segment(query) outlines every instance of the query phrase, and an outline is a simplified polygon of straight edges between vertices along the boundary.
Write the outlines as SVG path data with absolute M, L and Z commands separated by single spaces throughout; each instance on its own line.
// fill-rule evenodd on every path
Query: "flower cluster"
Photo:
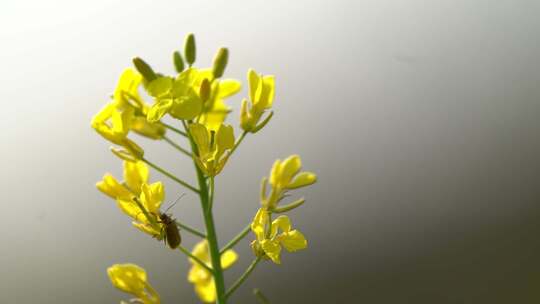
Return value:
M 298 207 L 306 201 L 302 198 L 282 207 L 277 206 L 286 196 L 288 190 L 296 189 L 310 185 L 316 182 L 316 174 L 309 172 L 300 172 L 301 166 L 301 158 L 295 154 L 282 161 L 277 159 L 272 168 L 269 179 L 263 177 L 261 188 L 261 207 L 256 214 L 251 225 L 251 229 L 256 237 L 251 246 L 256 256 L 270 258 L 275 264 L 281 264 L 280 257 L 282 245 L 287 250 L 291 252 L 307 248 L 307 241 L 302 233 L 297 230 L 292 230 L 291 222 L 288 216 L 281 215 L 271 222 L 272 214 L 286 212 Z M 267 194 L 267 186 L 268 182 L 271 186 L 270 194 Z
M 162 240 L 172 249 L 177 249 L 186 255 L 192 266 L 187 276 L 201 302 L 225 304 L 230 296 L 245 280 L 261 260 L 268 259 L 277 264 L 281 264 L 281 248 L 293 252 L 307 247 L 307 241 L 302 233 L 294 229 L 288 216 L 280 215 L 273 220 L 271 216 L 291 211 L 306 202 L 303 198 L 282 206 L 281 202 L 289 196 L 289 191 L 312 184 L 316 181 L 316 174 L 308 172 L 300 172 L 301 161 L 299 156 L 294 155 L 282 161 L 276 161 L 268 178 L 263 179 L 261 189 L 261 205 L 252 222 L 226 245 L 220 249 L 212 209 L 215 199 L 215 180 L 224 169 L 233 153 L 248 134 L 255 134 L 267 125 L 273 116 L 272 108 L 275 94 L 275 78 L 271 75 L 263 75 L 250 68 L 247 73 L 249 96 L 242 100 L 239 121 L 240 136 L 235 137 L 234 127 L 226 122 L 232 110 L 226 101 L 241 91 L 241 81 L 223 77 L 229 58 L 229 50 L 221 47 L 216 54 L 211 67 L 205 68 L 195 67 L 196 53 L 195 37 L 191 34 L 186 37 L 183 55 L 178 51 L 173 52 L 173 63 L 177 74 L 169 75 L 155 71 L 147 62 L 138 57 L 133 59 L 134 68 L 128 68 L 121 75 L 111 100 L 92 118 L 91 127 L 105 139 L 115 145 L 110 150 L 123 161 L 123 181 L 108 173 L 95 185 L 99 190 L 114 200 L 120 210 L 132 219 L 132 226 L 158 240 Z M 165 190 L 162 181 L 149 182 L 150 167 L 198 196 L 203 216 L 205 231 L 188 226 L 160 209 L 165 197 Z M 161 140 L 188 157 L 193 161 L 198 185 L 193 185 L 154 163 L 132 136 L 133 133 L 154 140 Z M 160 297 L 148 282 L 145 270 L 135 264 L 117 264 L 110 267 L 107 272 L 114 286 L 134 296 L 128 303 L 160 304 Z M 250 244 L 256 256 L 243 275 L 230 287 L 226 289 L 223 272 L 238 260 L 238 256 L 232 248 L 247 235 L 252 230 L 256 239 Z M 191 252 L 183 246 L 180 231 L 189 233 L 198 239 Z

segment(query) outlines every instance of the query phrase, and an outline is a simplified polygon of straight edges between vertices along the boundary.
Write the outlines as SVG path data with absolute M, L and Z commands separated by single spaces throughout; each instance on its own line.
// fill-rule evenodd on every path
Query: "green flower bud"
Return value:
M 214 58 L 213 65 L 213 71 L 212 69 L 215 78 L 219 78 L 223 75 L 228 62 L 228 55 L 229 53 L 227 48 L 220 48 Z
M 184 62 L 181 55 L 179 51 L 175 51 L 173 54 L 173 60 L 175 68 L 177 72 L 177 73 L 181 73 L 184 69 Z
M 138 57 L 136 57 L 132 59 L 134 65 L 138 72 L 143 76 L 145 80 L 149 82 L 156 79 L 157 77 L 156 73 L 153 70 L 145 61 Z
M 195 38 L 194 36 L 191 32 L 186 38 L 185 42 L 185 46 L 184 53 L 186 60 L 190 67 L 195 62 L 196 56 L 196 49 Z

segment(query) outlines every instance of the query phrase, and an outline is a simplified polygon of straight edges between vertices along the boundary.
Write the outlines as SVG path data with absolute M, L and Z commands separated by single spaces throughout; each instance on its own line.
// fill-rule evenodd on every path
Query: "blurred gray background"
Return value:
M 217 47 L 229 46 L 231 55 L 227 76 L 244 81 L 247 68 L 278 76 L 274 119 L 259 135 L 248 137 L 218 180 L 215 208 L 222 245 L 249 221 L 257 210 L 259 179 L 268 173 L 274 160 L 295 153 L 301 154 L 305 169 L 317 172 L 320 183 L 302 192 L 308 203 L 290 214 L 294 223 L 309 239 L 309 250 L 283 256 L 283 265 L 262 264 L 230 302 L 255 303 L 250 289 L 260 287 L 274 303 L 538 303 L 540 299 L 540 119 L 540 1 L 202 1 L 20 1 L 4 0 L 0 5 L 0 38 L 2 119 L 1 180 L 2 194 L 0 303 L 116 303 L 129 297 L 112 288 L 104 270 L 113 263 L 132 262 L 145 267 L 165 303 L 194 303 L 198 302 L 185 277 L 189 266 L 184 257 L 135 230 L 113 202 L 93 187 L 106 171 L 120 178 L 121 164 L 108 150 L 109 145 L 89 127 L 91 117 L 106 103 L 121 71 L 129 65 L 132 56 L 141 56 L 162 72 L 172 72 L 171 51 L 181 48 L 185 33 L 194 32 L 197 38 L 199 66 L 208 66 Z M 194 180 L 192 164 L 167 146 L 136 138 L 150 158 L 189 180 Z M 189 193 L 173 210 L 174 217 L 202 228 L 197 198 Z M 242 260 L 226 273 L 229 285 L 251 261 L 250 237 L 237 247 Z M 166 181 L 167 205 L 185 191 L 154 171 L 151 179 Z M 229 101 L 235 109 L 231 122 L 237 125 L 238 105 L 246 90 Z M 184 233 L 185 245 L 191 248 L 195 239 Z

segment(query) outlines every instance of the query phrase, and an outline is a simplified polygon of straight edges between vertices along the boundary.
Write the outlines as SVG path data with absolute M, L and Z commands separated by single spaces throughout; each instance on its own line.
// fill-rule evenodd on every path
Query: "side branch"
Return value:
M 240 241 L 249 233 L 251 226 L 249 223 L 243 230 L 239 233 L 228 243 L 220 250 L 220 254 L 222 254 L 233 247 Z
M 226 293 L 225 296 L 227 298 L 235 292 L 237 288 L 239 288 L 244 281 L 245 281 L 255 268 L 257 264 L 261 261 L 262 257 L 257 257 L 249 266 L 246 270 L 241 276 Z
M 151 167 L 170 178 L 185 187 L 193 191 L 198 194 L 201 192 L 198 189 L 184 181 L 178 178 L 172 174 L 158 166 L 144 158 L 140 159 Z
M 181 245 L 178 247 L 180 251 L 186 255 L 197 263 L 211 273 L 214 274 L 214 270 L 201 260 L 195 256 L 188 250 L 182 246 Z

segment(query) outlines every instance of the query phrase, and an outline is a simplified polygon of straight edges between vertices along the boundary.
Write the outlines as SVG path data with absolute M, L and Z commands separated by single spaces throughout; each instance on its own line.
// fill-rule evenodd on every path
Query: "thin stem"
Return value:
M 151 167 L 170 178 L 185 187 L 195 192 L 196 193 L 200 193 L 200 191 L 186 182 L 178 178 L 172 174 L 160 167 L 144 158 L 140 159 Z
M 216 231 L 213 218 L 213 213 L 208 208 L 210 204 L 208 187 L 206 183 L 206 179 L 203 173 L 194 161 L 194 165 L 197 175 L 198 182 L 200 190 L 199 195 L 206 228 L 206 232 L 212 266 L 217 299 L 216 304 L 226 304 L 225 290 L 225 286 L 223 272 Z M 196 145 L 189 133 L 185 121 L 182 121 L 190 143 L 192 151 L 196 156 L 198 153 Z M 204 211 L 209 210 L 209 212 Z
M 270 302 L 266 296 L 257 288 L 253 290 L 253 292 L 255 296 L 259 301 L 262 304 L 270 304 Z
M 227 298 L 233 294 L 235 290 L 241 286 L 241 285 L 248 277 L 255 268 L 257 264 L 261 261 L 262 257 L 257 257 L 248 267 L 246 270 L 233 285 L 226 293 L 225 297 Z
M 249 233 L 251 226 L 249 223 L 243 230 L 239 233 L 227 244 L 220 250 L 220 254 L 222 254 L 233 247 Z
M 187 150 L 183 148 L 177 144 L 172 140 L 168 137 L 164 135 L 163 138 L 164 140 L 176 149 L 182 153 L 186 155 L 191 158 L 192 157 L 190 152 Z
M 182 229 L 187 231 L 193 234 L 202 238 L 206 238 L 206 235 L 202 232 L 192 227 L 177 221 L 176 220 L 176 225 Z
M 213 203 L 214 199 L 215 186 L 214 181 L 214 176 L 212 176 L 208 179 L 210 179 L 209 184 L 209 191 L 210 189 L 209 198 L 209 203 L 206 211 L 208 212 L 212 212 Z
M 229 154 L 232 155 L 233 153 L 244 139 L 248 132 L 246 131 L 244 131 L 236 142 L 232 149 L 231 150 Z
M 187 134 L 184 132 L 170 125 L 163 122 L 160 123 L 163 124 L 166 128 L 171 130 L 172 131 L 177 133 L 185 137 L 187 137 Z
M 197 263 L 211 273 L 214 273 L 213 269 L 211 268 L 204 262 L 195 256 L 188 250 L 182 246 L 178 246 L 179 250 Z

